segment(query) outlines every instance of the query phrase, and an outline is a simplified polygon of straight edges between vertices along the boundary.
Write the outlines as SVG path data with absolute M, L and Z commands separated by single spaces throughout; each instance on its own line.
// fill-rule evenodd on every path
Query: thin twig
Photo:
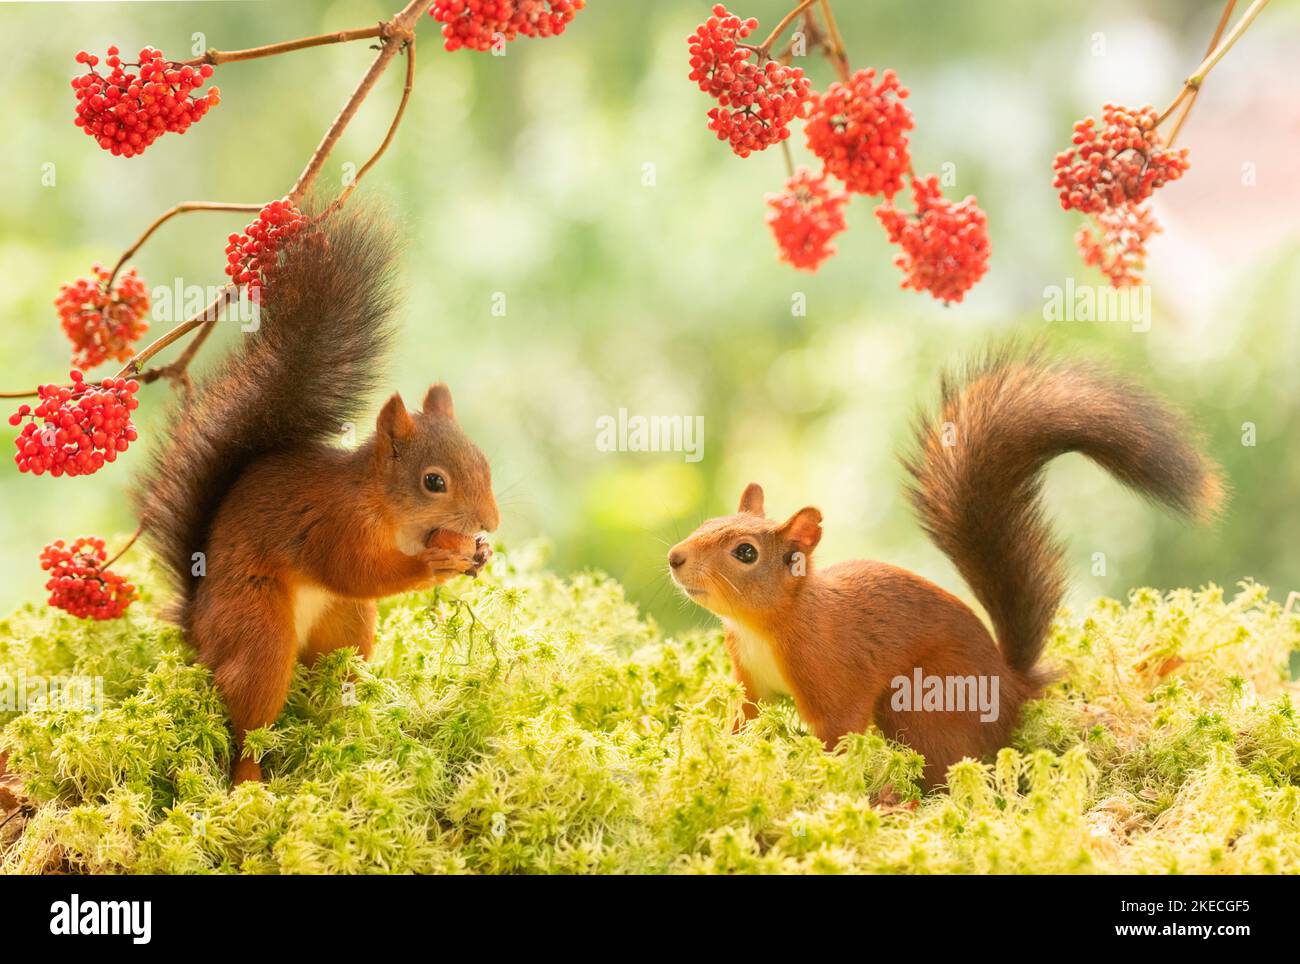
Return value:
M 1198 88 L 1212 70 L 1237 41 L 1266 5 L 1269 0 L 1254 0 L 1243 16 L 1216 47 L 1206 56 L 1198 67 L 1186 80 L 1182 88 L 1171 104 L 1159 116 L 1155 126 L 1162 124 L 1182 102 Z
M 414 32 L 428 0 L 412 0 L 390 20 L 372 27 L 326 34 L 239 51 L 210 51 L 188 64 L 222 63 L 268 56 L 320 45 L 372 38 L 381 38 L 379 53 L 318 145 L 287 196 L 297 203 L 308 193 L 345 129 L 379 78 L 399 51 L 408 48 L 407 81 L 397 113 L 382 145 L 362 169 L 357 179 L 368 170 L 389 146 L 409 100 L 414 68 Z M 209 335 L 221 310 L 239 294 L 236 287 L 228 284 L 207 308 L 160 337 L 130 359 L 116 377 L 137 377 L 147 383 L 163 377 L 182 379 L 191 359 Z M 230 205 L 213 202 L 187 202 L 171 209 L 158 218 L 119 260 L 113 272 L 113 278 L 163 222 L 184 211 L 203 210 L 260 210 L 261 205 Z M 202 330 L 188 349 L 170 365 L 145 371 L 144 366 L 148 360 L 200 326 Z M 36 397 L 36 390 L 0 393 L 0 398 L 11 399 Z
M 352 181 L 330 207 L 336 208 L 344 204 L 365 174 L 369 171 L 385 152 L 393 140 L 404 114 L 413 88 L 416 62 L 416 45 L 415 36 L 412 32 L 404 47 L 407 60 L 405 80 L 402 94 L 394 117 L 383 141 L 375 152 L 356 174 Z
M 843 37 L 839 30 L 831 5 L 830 0 L 820 0 L 822 10 L 828 35 L 831 60 L 841 81 L 848 82 L 851 78 L 851 71 L 847 57 L 846 49 Z
M 129 378 L 141 375 L 144 363 L 194 329 L 217 318 L 223 308 L 238 297 L 238 287 L 232 284 L 226 284 L 210 304 L 193 317 L 175 327 L 131 358 L 116 377 Z
M 105 284 L 106 289 L 111 289 L 113 282 L 127 261 L 134 256 L 156 230 L 166 221 L 179 214 L 198 211 L 243 212 L 259 211 L 265 204 L 244 204 L 213 202 L 183 202 L 172 207 L 152 222 L 139 238 L 123 253 L 114 266 L 110 275 Z
M 182 66 L 218 65 L 233 62 L 262 58 L 323 45 L 380 37 L 385 26 L 381 23 L 371 27 L 329 33 L 235 51 L 208 50 L 201 56 L 182 62 Z
M 327 131 L 288 195 L 295 202 L 301 200 L 310 190 L 336 143 L 364 100 L 396 54 L 413 35 L 415 26 L 423 12 L 428 0 L 413 0 L 390 21 L 383 25 L 382 42 L 379 53 L 355 90 Z
M 819 0 L 801 0 L 801 2 L 782 19 L 758 48 L 761 55 L 760 60 L 768 59 L 772 46 L 793 20 Z
M 1214 51 L 1223 35 L 1232 12 L 1235 7 L 1236 0 L 1227 0 L 1213 35 L 1206 49 L 1205 58 Z M 1192 92 L 1176 121 L 1167 139 L 1168 147 L 1173 145 L 1198 97 L 1202 87 L 1198 85 Z
M 143 525 L 141 523 L 127 541 L 113 557 L 98 567 L 101 572 L 109 568 L 125 554 L 137 540 L 143 531 Z
M 788 177 L 793 178 L 795 174 L 795 169 L 792 152 L 787 139 L 781 141 L 781 145 L 782 149 Z

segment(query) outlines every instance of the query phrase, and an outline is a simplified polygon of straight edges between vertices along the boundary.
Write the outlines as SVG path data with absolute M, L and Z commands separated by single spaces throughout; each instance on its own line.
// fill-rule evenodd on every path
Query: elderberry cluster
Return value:
M 585 7 L 586 0 L 435 0 L 427 13 L 441 23 L 445 49 L 451 51 L 466 48 L 479 51 L 489 51 L 499 36 L 505 42 L 513 41 L 519 35 L 530 37 L 548 37 L 562 34 L 577 12 Z
M 226 272 L 234 284 L 246 286 L 250 296 L 255 298 L 278 264 L 278 253 L 286 243 L 307 225 L 309 218 L 288 198 L 270 202 L 262 208 L 257 217 L 240 233 L 230 233 L 225 251 L 227 256 Z
M 876 213 L 891 242 L 903 249 L 894 262 L 905 274 L 901 287 L 927 291 L 945 303 L 960 302 L 966 293 L 987 272 L 990 250 L 986 216 L 971 195 L 960 202 L 952 202 L 943 197 L 938 178 L 933 175 L 927 178 L 912 178 L 915 212 L 910 215 L 897 210 L 890 202 L 877 209 Z
M 841 180 L 848 191 L 890 199 L 900 189 L 911 164 L 907 134 L 914 126 L 913 115 L 903 102 L 909 93 L 892 70 L 886 70 L 876 84 L 874 68 L 855 72 L 848 83 L 833 82 L 824 94 L 815 96 L 811 115 L 805 129 L 808 146 L 823 163 L 827 171 Z
M 122 273 L 110 287 L 111 271 L 97 264 L 92 267 L 93 278 L 81 278 L 61 286 L 55 304 L 63 330 L 73 344 L 73 364 L 80 369 L 89 369 L 110 358 L 120 361 L 130 358 L 134 344 L 148 328 L 147 315 L 150 305 L 149 294 L 134 269 Z
M 851 193 L 879 197 L 885 202 L 876 212 L 891 241 L 903 249 L 894 261 L 904 272 L 903 287 L 928 292 L 945 303 L 957 301 L 987 272 L 990 245 L 986 217 L 972 196 L 956 203 L 943 199 L 936 177 L 919 178 L 913 173 L 908 141 L 915 120 L 905 102 L 909 93 L 892 70 L 863 69 L 830 85 L 823 94 L 814 91 L 801 69 L 767 59 L 768 50 L 744 42 L 760 26 L 755 18 L 741 19 L 719 3 L 688 38 L 691 81 L 722 104 L 709 112 L 709 126 L 742 157 L 787 139 L 792 120 L 806 117 L 804 132 L 808 148 L 822 162 L 819 174 L 801 169 L 790 177 L 783 192 L 766 195 L 767 221 L 783 261 L 800 270 L 814 271 L 836 251 L 832 239 L 846 228 L 844 210 Z M 896 208 L 892 199 L 910 178 L 918 207 L 910 215 Z M 832 177 L 843 189 L 832 188 Z
M 1058 189 L 1063 210 L 1077 210 L 1091 217 L 1091 224 L 1077 231 L 1075 243 L 1085 263 L 1100 268 L 1115 288 L 1139 284 L 1149 238 L 1161 229 L 1146 203 L 1155 190 L 1182 177 L 1189 167 L 1186 150 L 1166 147 L 1156 128 L 1160 117 L 1150 105 L 1135 110 L 1114 104 L 1105 104 L 1101 127 L 1092 116 L 1075 123 L 1071 147 L 1055 156 L 1053 186 Z
M 766 195 L 768 207 L 767 222 L 773 233 L 783 261 L 800 270 L 815 271 L 824 260 L 836 252 L 831 239 L 846 228 L 844 210 L 849 195 L 832 187 L 825 172 L 816 175 L 802 167 L 787 183 L 784 193 Z
M 741 158 L 789 138 L 789 125 L 794 119 L 804 117 L 812 97 L 811 84 L 801 69 L 760 57 L 755 50 L 740 43 L 758 27 L 757 19 L 742 20 L 728 11 L 723 4 L 715 4 L 712 15 L 688 39 L 691 66 L 690 79 L 720 103 L 708 112 L 708 127 Z
M 76 61 L 89 69 L 71 81 L 77 101 L 75 122 L 104 149 L 117 156 L 131 157 L 141 153 L 165 132 L 183 133 L 221 101 L 219 89 L 213 86 L 199 96 L 194 94 L 213 74 L 211 65 L 189 66 L 168 61 L 161 52 L 151 47 L 141 48 L 137 64 L 123 62 L 118 46 L 109 46 L 104 63 L 110 71 L 105 75 L 96 71 L 100 58 L 83 50 L 77 54 Z
M 96 537 L 80 537 L 69 547 L 62 539 L 45 546 L 40 555 L 40 567 L 50 574 L 44 588 L 50 591 L 49 604 L 78 617 L 108 620 L 120 617 L 134 599 L 135 587 L 118 574 L 103 567 L 107 559 L 104 540 Z
M 23 427 L 15 440 L 16 450 L 15 461 L 20 471 L 40 475 L 47 472 L 54 477 L 90 475 L 115 460 L 138 436 L 130 415 L 138 406 L 138 381 L 107 378 L 97 385 L 85 382 L 83 374 L 75 370 L 70 373 L 71 385 L 42 385 L 37 390 L 39 402 L 34 406 L 24 403 L 9 419 L 9 425 Z

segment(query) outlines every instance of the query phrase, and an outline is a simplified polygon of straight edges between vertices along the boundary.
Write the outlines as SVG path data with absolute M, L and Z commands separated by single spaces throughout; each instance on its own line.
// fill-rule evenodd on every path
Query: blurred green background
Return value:
M 402 215 L 408 237 L 405 325 L 391 380 L 414 401 L 435 378 L 451 383 L 462 420 L 492 458 L 508 541 L 547 537 L 557 569 L 602 568 L 624 582 L 633 598 L 673 628 L 710 620 L 677 599 L 665 582 L 664 549 L 705 517 L 731 511 L 745 482 L 762 481 L 774 516 L 813 502 L 826 517 L 822 563 L 862 555 L 911 567 L 965 594 L 952 568 L 923 537 L 903 504 L 896 456 L 917 404 L 932 402 L 940 366 L 998 336 L 1042 336 L 1062 351 L 1103 357 L 1194 411 L 1236 492 L 1227 516 L 1214 530 L 1189 529 L 1140 502 L 1078 456 L 1059 461 L 1048 480 L 1051 511 L 1069 541 L 1075 598 L 1255 577 L 1281 597 L 1300 586 L 1300 378 L 1300 93 L 1293 63 L 1300 31 L 1296 5 L 1272 4 L 1210 78 L 1181 139 L 1192 150 L 1189 176 L 1159 193 L 1157 211 L 1167 230 L 1152 243 L 1153 324 L 1143 333 L 1122 324 L 1044 322 L 1044 289 L 1102 280 L 1079 264 L 1071 243 L 1079 216 L 1061 212 L 1051 185 L 1051 158 L 1069 142 L 1071 122 L 1111 101 L 1165 105 L 1200 58 L 1221 8 L 1218 2 L 836 2 L 853 65 L 895 68 L 912 92 L 914 164 L 924 173 L 955 165 L 957 194 L 976 193 L 992 224 L 991 272 L 961 306 L 902 290 L 870 198 L 854 198 L 838 255 L 813 276 L 780 265 L 763 219 L 763 196 L 785 180 L 778 149 L 740 161 L 704 127 L 711 101 L 687 80 L 686 37 L 712 6 L 705 0 L 592 0 L 561 38 L 517 41 L 504 57 L 442 50 L 436 22 L 423 18 L 416 89 L 397 139 L 363 186 Z M 137 159 L 112 158 L 72 125 L 75 51 L 153 45 L 182 60 L 195 42 L 230 49 L 371 23 L 391 14 L 397 2 L 37 3 L 0 6 L 0 73 L 6 94 L 0 225 L 0 304 L 5 336 L 0 388 L 13 391 L 66 375 L 69 350 L 51 305 L 59 284 L 117 256 L 161 210 L 183 200 L 263 201 L 283 195 L 373 55 L 361 42 L 217 68 L 223 103 L 183 137 L 168 134 Z M 0 471 L 0 610 L 42 595 L 38 550 L 56 537 L 132 530 L 126 493 L 147 447 L 140 443 L 112 468 L 86 480 L 20 476 L 7 456 Z M 220 284 L 225 234 L 246 224 L 247 215 L 198 213 L 168 223 L 133 261 L 149 286 Z M 704 459 L 689 464 L 680 453 L 600 453 L 596 420 L 619 412 L 705 416 Z M 400 64 L 383 78 L 331 158 L 320 185 L 336 191 L 348 164 L 360 166 L 383 137 L 400 89 Z M 161 383 L 146 388 L 139 419 L 146 442 L 173 394 Z M 789 7 L 787 0 L 747 0 L 732 7 L 771 26 Z M 201 353 L 199 371 L 240 335 L 227 325 Z M 818 87 L 833 79 L 828 64 L 805 62 Z M 796 131 L 795 157 L 809 157 Z

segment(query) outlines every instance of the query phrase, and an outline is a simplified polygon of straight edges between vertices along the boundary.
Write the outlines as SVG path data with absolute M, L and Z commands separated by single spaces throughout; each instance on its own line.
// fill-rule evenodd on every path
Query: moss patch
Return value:
M 1061 677 L 1046 698 L 1030 705 L 1014 745 L 992 760 L 953 767 L 950 792 L 922 795 L 915 785 L 921 758 L 873 733 L 846 738 L 833 755 L 805 732 L 789 702 L 767 706 L 751 726 L 731 732 L 741 699 L 717 630 L 671 639 L 640 618 L 615 582 L 592 574 L 563 580 L 545 571 L 540 549 L 498 557 L 481 580 L 387 603 L 371 663 L 342 652 L 296 675 L 289 706 L 277 724 L 252 735 L 269 782 L 228 789 L 230 738 L 222 703 L 177 631 L 147 615 L 159 609 L 148 593 L 122 622 L 93 625 L 30 606 L 0 623 L 0 685 L 62 678 L 103 679 L 100 706 L 29 696 L 23 713 L 0 702 L 0 745 L 36 810 L 0 852 L 0 869 L 23 873 L 64 868 L 97 872 L 1295 872 L 1300 870 L 1300 738 L 1288 659 L 1300 646 L 1300 615 L 1285 615 L 1263 588 L 1248 583 L 1231 599 L 1218 590 L 1132 593 L 1128 605 L 1100 599 L 1081 620 L 1063 612 L 1047 650 Z

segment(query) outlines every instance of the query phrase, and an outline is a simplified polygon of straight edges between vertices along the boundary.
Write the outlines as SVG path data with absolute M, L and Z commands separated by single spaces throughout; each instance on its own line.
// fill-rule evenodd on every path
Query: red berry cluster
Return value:
M 80 537 L 69 548 L 62 539 L 45 546 L 40 557 L 41 568 L 51 574 L 44 587 L 50 591 L 49 604 L 79 617 L 106 620 L 120 617 L 134 599 L 135 587 L 118 574 L 105 569 L 106 556 L 104 540 L 94 537 Z
M 1149 198 L 1154 190 L 1181 177 L 1188 168 L 1187 150 L 1165 148 L 1156 128 L 1158 115 L 1150 105 L 1136 110 L 1108 103 L 1103 110 L 1104 127 L 1099 129 L 1094 118 L 1088 117 L 1074 124 L 1073 147 L 1058 154 L 1054 162 L 1054 187 L 1059 188 L 1063 210 L 1073 209 L 1092 214 Z
M 428 13 L 442 24 L 445 50 L 454 51 L 463 47 L 480 51 L 489 51 L 499 34 L 505 41 L 512 41 L 519 35 L 530 37 L 547 37 L 562 34 L 577 12 L 585 7 L 586 0 L 435 0 Z
M 1160 117 L 1150 105 L 1136 110 L 1108 103 L 1103 110 L 1104 126 L 1099 129 L 1094 118 L 1086 118 L 1074 124 L 1073 147 L 1056 155 L 1054 185 L 1059 190 L 1062 209 L 1076 209 L 1092 217 L 1092 224 L 1077 231 L 1074 241 L 1085 263 L 1100 268 L 1115 288 L 1139 284 L 1146 253 L 1146 241 L 1161 228 L 1145 204 L 1155 190 L 1181 177 L 1188 169 L 1187 150 L 1166 148 L 1156 128 Z
M 816 175 L 802 168 L 788 180 L 784 193 L 766 195 L 768 207 L 767 222 L 774 235 L 783 260 L 797 269 L 815 271 L 825 259 L 836 253 L 831 239 L 846 228 L 843 210 L 849 198 L 845 192 L 831 189 L 826 172 Z
M 943 197 L 937 176 L 912 179 L 916 211 L 911 215 L 898 211 L 891 203 L 880 206 L 876 212 L 892 243 L 899 244 L 903 250 L 894 261 L 905 274 L 901 287 L 928 291 L 936 298 L 948 303 L 961 301 L 966 293 L 987 272 L 990 250 L 986 216 L 971 195 L 956 204 Z
M 287 242 L 305 227 L 309 219 L 297 207 L 292 200 L 286 198 L 268 203 L 261 210 L 256 219 L 247 226 L 242 234 L 230 233 L 226 247 L 227 261 L 226 271 L 234 284 L 247 286 L 250 297 L 257 297 L 263 284 L 274 271 L 277 264 L 277 254 Z
M 760 63 L 749 58 L 757 53 L 739 43 L 757 28 L 759 22 L 752 18 L 745 20 L 729 13 L 723 4 L 715 4 L 711 17 L 688 38 L 691 70 L 690 77 L 705 92 L 716 98 L 721 106 L 710 109 L 708 127 L 741 158 L 789 138 L 789 122 L 805 116 L 812 97 L 811 84 L 801 68 L 783 65 L 773 59 Z
M 150 299 L 143 283 L 132 269 L 120 275 L 110 290 L 110 271 L 97 264 L 92 267 L 93 278 L 83 278 L 62 285 L 55 302 L 62 328 L 74 346 L 73 364 L 82 369 L 89 369 L 110 358 L 125 362 L 131 355 L 133 345 L 148 328 L 146 317 L 150 304 Z
M 130 413 L 137 408 L 139 383 L 134 380 L 105 378 L 98 386 L 86 383 L 81 371 L 70 372 L 71 386 L 43 385 L 38 388 L 39 401 L 35 407 L 24 403 L 9 419 L 9 425 L 17 426 L 27 420 L 15 441 L 17 452 L 14 459 L 20 471 L 40 475 L 48 471 L 54 477 L 89 475 L 115 460 L 138 437 Z
M 855 72 L 848 83 L 834 82 L 823 95 L 815 96 L 810 117 L 805 129 L 808 146 L 823 162 L 827 171 L 839 178 L 851 192 L 892 197 L 902 186 L 903 178 L 911 166 L 907 134 L 914 126 L 913 115 L 903 102 L 909 93 L 892 70 L 885 70 L 877 85 L 874 68 Z
M 1116 288 L 1135 285 L 1141 282 L 1140 274 L 1145 265 L 1146 243 L 1151 236 L 1161 230 L 1148 205 L 1128 203 L 1093 215 L 1093 224 L 1082 228 L 1076 233 L 1075 242 L 1085 264 L 1099 268 Z
M 165 132 L 182 133 L 220 101 L 219 89 L 213 86 L 197 98 L 194 93 L 214 73 L 211 65 L 185 66 L 166 60 L 160 51 L 148 46 L 140 50 L 138 64 L 123 63 L 117 46 L 109 46 L 105 60 L 109 73 L 105 76 L 95 70 L 101 59 L 82 50 L 75 59 L 89 69 L 71 81 L 77 101 L 75 123 L 111 154 L 129 157 L 139 154 Z

